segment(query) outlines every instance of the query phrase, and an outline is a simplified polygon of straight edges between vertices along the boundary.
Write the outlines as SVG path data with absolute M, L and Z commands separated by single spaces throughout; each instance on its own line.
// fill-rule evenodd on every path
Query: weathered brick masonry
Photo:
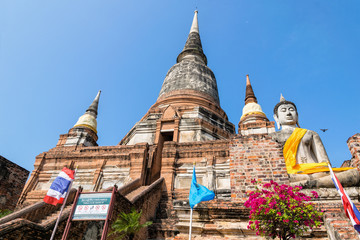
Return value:
M 189 211 L 188 203 L 182 206 L 183 201 L 187 202 L 193 167 L 193 163 L 196 163 L 197 175 L 198 182 L 204 184 L 211 189 L 216 191 L 219 197 L 230 199 L 230 185 L 223 182 L 229 180 L 229 150 L 228 152 L 229 141 L 223 140 L 217 141 L 185 143 L 166 142 L 162 152 L 162 163 L 161 176 L 165 178 L 165 185 L 156 218 L 156 222 L 152 228 L 154 229 L 152 238 L 158 237 L 160 239 L 167 237 L 173 237 L 180 232 L 177 228 L 179 221 L 179 214 L 176 210 L 184 211 Z
M 289 184 L 289 180 L 285 164 L 283 159 L 282 146 L 278 143 L 271 139 L 270 135 L 256 135 L 244 136 L 238 135 L 231 140 L 230 153 L 230 168 L 231 190 L 231 195 L 232 201 L 245 201 L 248 192 L 254 189 L 255 184 L 250 182 L 253 178 L 257 181 L 268 182 L 272 179 L 280 184 Z
M 347 143 L 352 156 L 351 162 L 351 166 L 355 167 L 360 168 L 360 133 L 358 133 L 354 135 L 347 140 Z
M 6 209 L 13 210 L 15 207 L 22 190 L 30 172 L 1 156 L 0 157 L 0 209 Z
M 29 180 L 26 185 L 20 199 L 20 203 L 32 203 L 41 200 L 45 195 L 52 182 L 56 177 L 59 172 L 64 166 L 72 168 L 78 167 L 76 179 L 73 186 L 75 187 L 82 186 L 85 191 L 96 191 L 110 187 L 114 185 L 122 186 L 132 180 L 140 177 L 142 169 L 142 165 L 147 156 L 149 146 L 145 143 L 128 146 L 89 147 L 78 146 L 74 147 L 57 147 L 50 150 L 37 156 L 35 161 L 34 168 Z

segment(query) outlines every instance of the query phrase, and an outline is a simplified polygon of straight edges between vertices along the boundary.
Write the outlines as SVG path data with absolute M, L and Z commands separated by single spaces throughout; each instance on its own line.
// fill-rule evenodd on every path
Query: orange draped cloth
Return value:
M 283 152 L 285 160 L 286 167 L 289 174 L 308 174 L 320 172 L 325 172 L 329 171 L 328 164 L 327 162 L 297 164 L 296 158 L 298 147 L 304 135 L 306 134 L 307 130 L 300 128 L 296 128 L 286 142 L 284 146 Z M 333 168 L 333 171 L 343 171 L 348 170 L 353 168 L 348 167 L 344 168 Z

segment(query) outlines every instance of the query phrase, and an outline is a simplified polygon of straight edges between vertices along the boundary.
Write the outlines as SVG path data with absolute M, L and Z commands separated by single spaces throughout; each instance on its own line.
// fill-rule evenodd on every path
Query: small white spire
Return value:
M 95 101 L 99 102 L 99 98 L 101 93 L 101 90 L 99 90 L 94 100 Z
M 194 16 L 192 24 L 190 31 L 190 33 L 193 32 L 199 33 L 198 20 L 197 16 L 198 12 L 199 11 L 195 10 Z
M 249 77 L 249 74 L 247 74 L 246 77 L 246 86 L 251 85 Z

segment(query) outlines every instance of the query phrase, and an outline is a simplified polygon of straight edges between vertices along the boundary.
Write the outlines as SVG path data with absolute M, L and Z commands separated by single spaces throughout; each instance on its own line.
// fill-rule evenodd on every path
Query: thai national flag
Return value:
M 334 173 L 330 165 L 329 166 L 331 177 L 341 197 L 345 212 L 347 216 L 351 221 L 356 231 L 357 230 L 359 234 L 360 232 L 360 213 L 359 211 L 353 203 L 343 188 L 340 182 Z
M 62 170 L 53 182 L 50 187 L 50 188 L 47 193 L 43 200 L 47 203 L 55 206 L 59 203 L 60 204 L 62 204 L 67 192 L 69 187 L 71 183 L 74 179 L 74 174 L 76 172 L 65 167 Z

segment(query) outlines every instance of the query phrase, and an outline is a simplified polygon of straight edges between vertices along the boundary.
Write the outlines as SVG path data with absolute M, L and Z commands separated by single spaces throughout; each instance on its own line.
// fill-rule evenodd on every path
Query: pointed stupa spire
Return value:
M 240 122 L 241 124 L 245 118 L 245 117 L 256 116 L 261 116 L 266 118 L 266 116 L 261 107 L 258 103 L 253 90 L 250 82 L 249 75 L 246 75 L 246 89 L 245 104 L 242 114 Z
M 79 118 L 77 122 L 74 126 L 74 128 L 85 127 L 89 128 L 95 132 L 96 134 L 97 132 L 97 120 L 96 122 L 99 100 L 101 92 L 102 91 L 99 91 L 96 96 L 92 103 L 83 115 Z
M 158 101 L 173 98 L 173 100 L 175 96 L 183 98 L 186 96 L 187 101 L 196 96 L 196 98 L 208 99 L 213 104 L 220 105 L 216 79 L 214 74 L 206 64 L 207 61 L 202 49 L 199 32 L 198 22 L 197 18 L 198 14 L 196 10 L 188 38 L 184 48 L 177 58 L 177 63 L 171 67 L 166 76 L 159 94 Z
M 94 115 L 96 119 L 97 116 L 97 113 L 100 95 L 101 94 L 101 90 L 99 90 L 94 100 L 87 110 L 86 112 L 88 112 L 90 114 L 96 114 Z
M 193 32 L 195 32 L 199 34 L 198 18 L 197 16 L 198 12 L 196 9 L 195 12 L 192 24 L 190 31 L 190 33 Z
M 177 59 L 177 63 L 181 62 L 184 58 L 189 57 L 196 57 L 201 61 L 203 61 L 206 66 L 207 62 L 207 58 L 203 52 L 202 46 L 199 33 L 198 18 L 198 12 L 199 11 L 195 10 L 194 16 L 192 24 L 189 35 L 183 50 L 182 51 L 178 56 Z
M 246 89 L 245 104 L 250 103 L 252 102 L 257 103 L 257 99 L 256 98 L 250 82 L 249 75 L 246 75 Z

